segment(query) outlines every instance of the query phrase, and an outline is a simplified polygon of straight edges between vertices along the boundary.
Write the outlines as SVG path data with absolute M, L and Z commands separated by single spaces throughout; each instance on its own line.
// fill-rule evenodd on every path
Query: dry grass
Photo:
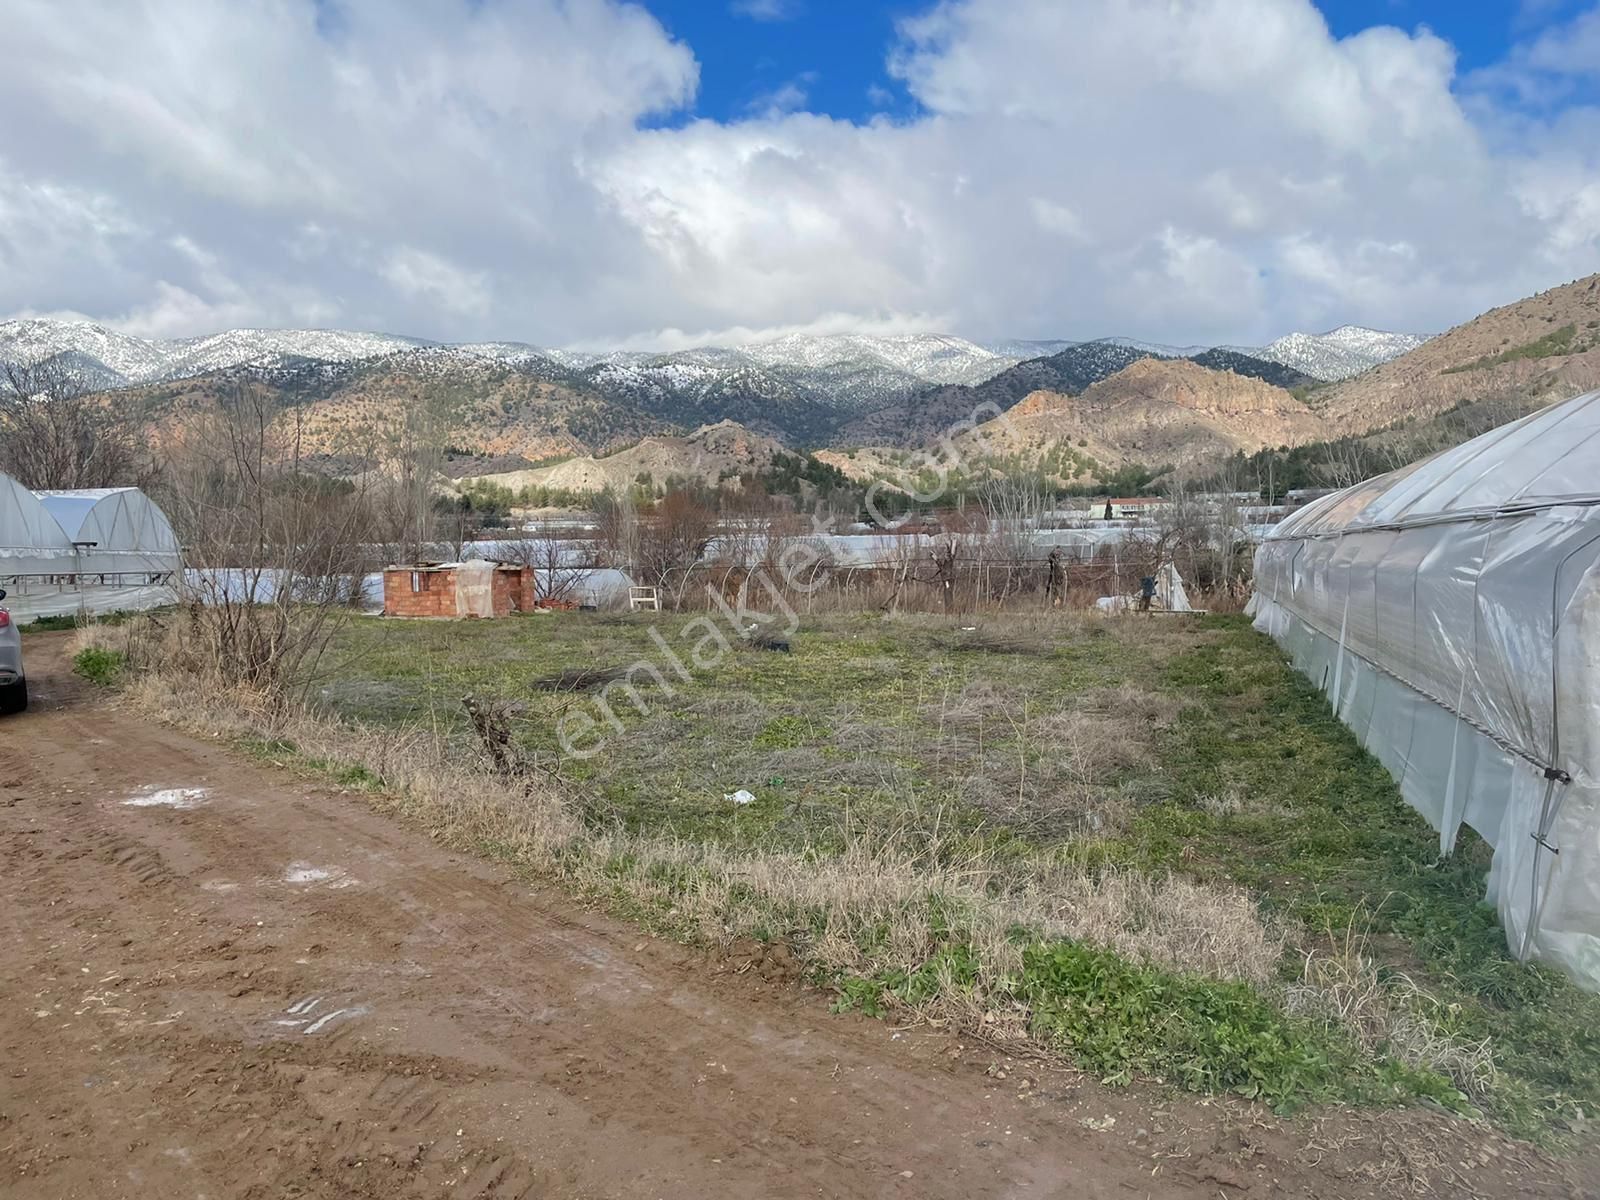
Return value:
M 958 783 L 961 798 L 1008 827 L 1036 837 L 1104 836 L 1124 829 L 1136 806 L 1117 782 L 1135 772 L 1157 771 L 1156 739 L 1175 722 L 1184 705 L 1178 700 L 1130 686 L 1084 692 L 1064 708 L 1036 710 L 1013 688 L 975 679 L 923 706 L 922 715 L 931 751 L 939 763 L 959 766 Z
M 543 677 L 533 681 L 533 687 L 541 691 L 562 692 L 587 691 L 596 689 L 607 683 L 623 678 L 627 672 L 625 667 L 590 667 L 586 668 L 567 668 L 554 675 Z
M 1328 1021 L 1347 1029 L 1367 1053 L 1386 1052 L 1402 1063 L 1448 1076 L 1465 1094 L 1482 1100 L 1495 1084 L 1496 1068 L 1488 1041 L 1462 1041 L 1443 1032 L 1443 1005 L 1403 974 L 1380 975 L 1375 959 L 1366 952 L 1366 934 L 1353 926 L 1329 938 L 1329 949 L 1307 951 L 1301 979 L 1288 990 L 1290 1012 Z
M 396 730 L 336 722 L 300 709 L 261 705 L 248 693 L 200 687 L 192 680 L 149 671 L 134 675 L 124 695 L 140 710 L 195 733 L 256 744 L 280 761 L 374 782 L 369 800 L 452 846 L 499 858 L 650 918 L 716 947 L 753 937 L 782 937 L 807 964 L 823 972 L 867 975 L 917 969 L 946 946 L 953 913 L 980 967 L 975 987 L 949 987 L 922 1014 L 994 1036 L 1001 1027 L 1020 1034 L 1025 1024 L 1008 992 L 1022 968 L 1020 928 L 1032 939 L 1070 938 L 1116 950 L 1131 960 L 1216 978 L 1271 981 L 1284 941 L 1244 892 L 1170 876 L 1088 868 L 1049 857 L 992 859 L 966 841 L 943 838 L 938 815 L 911 810 L 899 826 L 855 828 L 841 853 L 738 851 L 663 835 L 585 826 L 577 800 L 554 778 L 506 781 L 425 726 Z M 126 649 L 129 634 L 92 627 L 81 633 L 80 642 Z

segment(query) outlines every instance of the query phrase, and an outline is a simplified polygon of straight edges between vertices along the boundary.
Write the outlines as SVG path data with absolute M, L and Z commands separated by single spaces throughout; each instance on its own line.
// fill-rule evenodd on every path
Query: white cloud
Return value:
M 491 297 L 488 272 L 465 270 L 431 252 L 411 247 L 402 247 L 387 255 L 381 269 L 382 276 L 405 296 L 434 301 L 455 314 L 481 315 L 488 311 Z
M 1060 235 L 1074 241 L 1087 242 L 1089 237 L 1082 221 L 1070 207 L 1047 198 L 1035 196 L 1030 201 L 1033 217 L 1040 229 Z
M 746 107 L 747 112 L 771 119 L 802 110 L 809 100 L 809 90 L 818 78 L 817 72 L 805 72 L 768 91 L 757 95 Z
M 786 21 L 796 19 L 804 10 L 803 0 L 733 0 L 729 5 L 729 10 L 736 15 L 747 17 L 756 21 L 771 22 Z
M 975 336 L 1084 336 L 1116 332 L 1168 341 L 1253 340 L 1349 320 L 1426 332 L 1600 265 L 1600 116 L 1569 99 L 1600 19 L 1591 14 L 1520 45 L 1496 73 L 1457 78 L 1452 48 L 1431 33 L 1379 28 L 1336 40 L 1309 0 L 925 0 L 883 54 L 917 115 L 852 122 L 809 114 L 804 75 L 761 98 L 741 120 L 652 124 L 693 101 L 699 66 L 643 8 L 610 0 L 443 0 L 434 6 L 346 0 L 332 10 L 309 0 L 250 6 L 191 0 L 180 23 L 156 0 L 62 6 L 47 0 L 9 0 L 0 110 L 30 117 L 0 124 L 0 312 L 75 310 L 140 329 L 198 334 L 225 324 L 336 324 L 450 338 L 512 337 L 555 344 L 669 344 L 774 331 L 940 327 Z M 782 15 L 790 6 L 754 4 L 747 16 Z
M 1504 62 L 1474 72 L 1468 82 L 1474 89 L 1508 94 L 1524 105 L 1548 106 L 1561 104 L 1585 78 L 1600 78 L 1600 4 L 1566 21 L 1546 26 L 1532 39 L 1516 47 Z

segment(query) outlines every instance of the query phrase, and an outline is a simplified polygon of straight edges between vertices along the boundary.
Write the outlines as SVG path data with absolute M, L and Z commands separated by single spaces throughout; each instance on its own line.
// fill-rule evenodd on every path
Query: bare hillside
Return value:
M 578 385 L 495 363 L 469 362 L 423 373 L 408 356 L 394 356 L 371 363 L 295 372 L 218 372 L 187 379 L 106 393 L 108 402 L 139 415 L 157 441 L 174 434 L 199 410 L 243 385 L 264 391 L 285 427 L 293 423 L 303 454 L 363 456 L 380 446 L 399 426 L 406 411 L 425 406 L 438 414 L 450 445 L 476 455 L 536 459 L 574 453 L 600 453 L 651 434 L 672 431 L 668 423 Z
M 471 477 L 518 490 L 530 486 L 589 492 L 627 485 L 646 473 L 658 483 L 671 478 L 691 479 L 714 485 L 727 475 L 764 471 L 784 449 L 778 441 L 747 429 L 731 420 L 701 427 L 687 436 L 652 436 L 617 453 L 605 457 L 581 456 L 552 466 Z
M 1208 369 L 1186 360 L 1143 359 L 1074 396 L 1042 391 L 1033 393 L 1005 415 L 980 427 L 957 442 L 973 453 L 1033 457 L 1068 448 L 1111 468 L 1131 463 L 1189 465 L 1234 453 L 1316 440 L 1326 435 L 1325 422 L 1287 391 L 1254 378 Z
M 1312 394 L 1310 400 L 1335 433 L 1361 433 L 1436 415 L 1465 403 L 1490 403 L 1507 408 L 1508 415 L 1571 397 L 1600 385 L 1600 275 L 1593 275 L 1493 310 L 1432 339 L 1411 352 L 1342 383 Z

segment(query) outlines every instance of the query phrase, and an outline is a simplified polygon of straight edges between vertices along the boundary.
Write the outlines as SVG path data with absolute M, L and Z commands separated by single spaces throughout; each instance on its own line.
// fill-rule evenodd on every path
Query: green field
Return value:
M 1383 1103 L 1422 1096 L 1459 1111 L 1484 1110 L 1512 1131 L 1548 1137 L 1600 1106 L 1600 1002 L 1549 970 L 1512 961 L 1494 913 L 1481 903 L 1488 851 L 1465 830 L 1457 854 L 1439 861 L 1437 836 L 1401 802 L 1392 780 L 1332 717 L 1325 702 L 1242 617 L 1097 619 L 1066 613 L 992 620 L 854 616 L 808 619 L 782 652 L 736 646 L 704 670 L 687 665 L 687 650 L 708 628 L 676 615 L 561 614 L 488 622 L 353 621 L 340 635 L 313 694 L 319 707 L 361 724 L 435 731 L 467 762 L 479 751 L 461 701 L 468 694 L 517 702 L 514 748 L 536 773 L 562 779 L 588 830 L 613 845 L 676 847 L 649 867 L 653 899 L 632 906 L 647 921 L 669 914 L 719 866 L 758 937 L 790 941 L 842 1004 L 870 1010 L 944 1002 L 1024 1012 L 1029 1033 L 1114 1081 L 1138 1073 L 1195 1089 L 1231 1089 L 1285 1106 L 1327 1098 Z M 913 953 L 874 900 L 858 900 L 877 915 L 849 926 L 860 960 L 823 952 L 837 932 L 818 899 L 764 889 L 763 861 L 809 862 L 847 889 L 882 867 L 862 847 L 896 847 L 896 871 L 927 871 L 930 882 L 913 902 L 929 934 Z M 621 691 L 549 689 L 562 672 L 628 667 L 652 663 L 667 687 L 636 669 L 638 707 Z M 583 759 L 562 755 L 561 720 L 589 729 Z M 984 935 L 977 911 L 992 902 L 1010 905 L 1003 929 Z M 605 868 L 620 879 L 642 854 L 613 850 Z M 742 787 L 757 798 L 745 806 L 725 798 Z M 620 731 L 594 707 L 604 693 Z

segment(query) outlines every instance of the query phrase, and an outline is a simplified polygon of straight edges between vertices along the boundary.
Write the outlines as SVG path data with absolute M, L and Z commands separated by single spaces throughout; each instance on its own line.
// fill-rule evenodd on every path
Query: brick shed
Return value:
M 385 616 L 450 618 L 465 617 L 500 617 L 533 610 L 536 600 L 534 573 L 530 567 L 476 560 L 462 563 L 424 563 L 386 567 L 383 576 Z

